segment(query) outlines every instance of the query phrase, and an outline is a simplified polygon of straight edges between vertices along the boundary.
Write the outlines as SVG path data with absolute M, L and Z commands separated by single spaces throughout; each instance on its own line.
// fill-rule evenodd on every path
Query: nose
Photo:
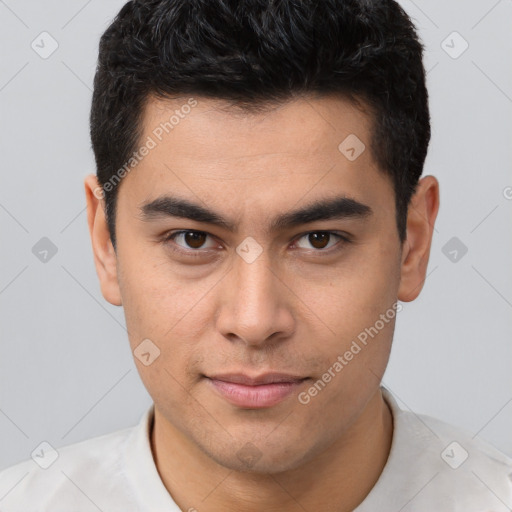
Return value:
M 290 292 L 278 276 L 270 267 L 268 254 L 264 251 L 256 260 L 249 263 L 239 256 L 235 256 L 234 266 L 225 278 L 218 312 L 216 317 L 218 331 L 225 337 L 231 341 L 240 341 L 251 347 L 263 347 L 289 337 L 295 330 L 295 321 L 291 307 L 292 306 Z

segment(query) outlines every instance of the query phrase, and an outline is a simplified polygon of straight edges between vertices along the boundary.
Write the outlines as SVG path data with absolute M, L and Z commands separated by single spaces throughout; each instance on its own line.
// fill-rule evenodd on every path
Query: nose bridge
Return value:
M 218 320 L 218 327 L 224 336 L 232 339 L 236 337 L 243 340 L 249 344 L 256 345 L 264 343 L 269 337 L 278 333 L 289 334 L 293 328 L 293 320 L 292 315 L 279 288 L 280 284 L 270 268 L 268 254 L 264 251 L 254 259 L 246 259 L 242 256 L 236 256 L 229 280 L 228 291 L 225 295 Z
M 242 307 L 240 313 L 248 312 L 249 314 L 252 310 L 256 311 L 276 299 L 276 290 L 273 282 L 275 278 L 269 267 L 266 255 L 262 255 L 251 263 L 239 260 L 236 265 L 236 270 L 235 272 L 238 285 L 238 296 L 237 305 Z

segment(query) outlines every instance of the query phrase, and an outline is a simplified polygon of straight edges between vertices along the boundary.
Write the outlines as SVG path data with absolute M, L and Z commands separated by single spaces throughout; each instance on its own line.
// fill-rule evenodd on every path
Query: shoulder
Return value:
M 432 446 L 432 458 L 438 457 L 435 467 L 440 469 L 434 478 L 439 481 L 433 487 L 442 495 L 452 497 L 454 510 L 477 511 L 509 511 L 512 506 L 512 459 L 491 445 L 464 429 L 446 423 L 436 418 L 424 415 L 418 416 L 433 433 Z
M 131 427 L 56 449 L 52 448 L 48 443 L 43 443 L 31 454 L 32 458 L 10 467 L 0 472 L 0 508 L 2 512 L 69 511 L 72 504 L 74 511 L 98 510 L 96 500 L 101 502 L 106 492 L 115 493 L 117 487 L 124 487 L 123 458 L 126 442 L 137 427 Z M 102 488 L 101 495 L 97 492 Z
M 447 467 L 454 471 L 462 468 L 475 474 L 478 469 L 491 472 L 492 476 L 501 476 L 509 489 L 512 485 L 512 481 L 510 477 L 512 473 L 512 458 L 503 453 L 489 443 L 467 430 L 430 416 L 422 414 L 418 414 L 408 411 L 401 411 L 401 421 L 414 436 L 428 440 L 428 451 L 433 453 Z
M 404 501 L 411 500 L 409 510 L 457 510 L 486 512 L 504 510 L 509 511 L 512 506 L 512 459 L 467 430 L 447 423 L 439 419 L 405 410 L 400 409 L 391 394 L 386 389 L 383 394 L 393 414 L 394 430 L 391 452 L 380 482 L 379 492 L 386 492 L 382 486 L 394 487 L 394 491 L 400 490 Z
M 478 461 L 486 461 L 500 468 L 504 468 L 512 470 L 512 458 L 508 456 L 487 442 L 465 429 L 447 423 L 439 419 L 424 415 L 419 415 L 419 417 L 443 443 L 451 443 L 446 446 L 446 451 L 442 455 L 443 460 L 454 458 L 458 459 L 450 464 L 453 465 L 463 464 L 464 460 L 473 457 Z

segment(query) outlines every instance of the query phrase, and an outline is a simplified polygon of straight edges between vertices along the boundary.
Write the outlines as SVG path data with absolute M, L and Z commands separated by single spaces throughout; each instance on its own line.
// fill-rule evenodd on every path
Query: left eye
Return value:
M 208 239 L 209 235 L 207 233 L 198 231 L 181 231 L 173 234 L 168 238 L 173 240 L 177 245 L 185 249 L 208 249 L 213 248 L 217 245 L 212 241 L 211 241 L 209 246 L 204 244 Z
M 344 240 L 343 236 L 329 232 L 318 231 L 320 232 L 311 232 L 299 238 L 296 244 L 299 248 L 307 249 L 311 249 L 311 248 L 320 250 L 324 249 L 328 249 L 335 245 L 340 240 Z

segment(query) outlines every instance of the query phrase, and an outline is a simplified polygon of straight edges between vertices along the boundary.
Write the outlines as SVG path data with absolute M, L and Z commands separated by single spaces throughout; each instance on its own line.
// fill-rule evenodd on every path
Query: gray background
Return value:
M 0 260 L 0 469 L 29 457 L 33 449 L 44 439 L 56 448 L 136 423 L 152 401 L 140 382 L 129 348 L 122 310 L 106 303 L 100 295 L 86 225 L 83 176 L 95 171 L 88 133 L 88 115 L 99 37 L 125 1 L 103 0 L 0 0 L 0 103 L 1 115 Z M 512 137 L 511 0 L 451 1 L 402 0 L 402 4 L 415 21 L 426 46 L 426 64 L 431 101 L 433 136 L 424 174 L 434 174 L 441 184 L 441 203 L 425 287 L 419 298 L 399 313 L 391 362 L 384 380 L 403 408 L 435 416 L 468 429 L 512 456 L 512 222 Z M 41 58 L 30 46 L 46 30 L 60 45 L 48 59 Z M 42 262 L 31 250 L 42 237 L 48 237 L 59 251 Z M 470 46 L 463 54 L 464 41 L 452 32 L 457 31 Z M 462 255 L 462 243 L 468 251 Z

